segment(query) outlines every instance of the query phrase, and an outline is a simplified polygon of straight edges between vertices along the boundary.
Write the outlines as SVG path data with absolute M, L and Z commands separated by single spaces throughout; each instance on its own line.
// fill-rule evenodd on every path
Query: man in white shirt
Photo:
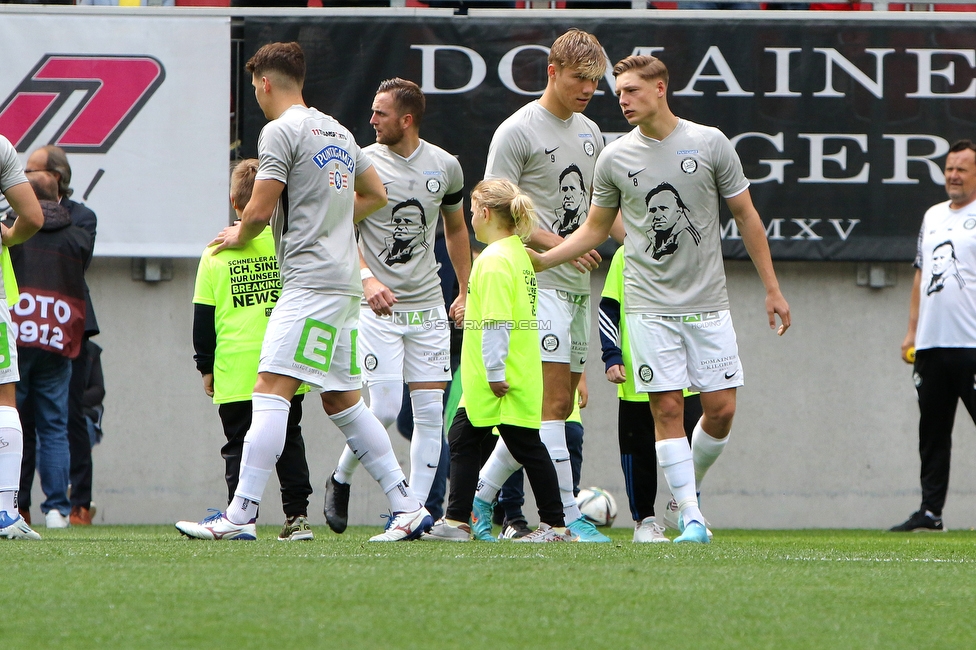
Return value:
M 916 270 L 910 301 L 908 332 L 902 344 L 902 357 L 909 360 L 911 348 L 915 348 L 914 377 L 920 411 L 919 428 L 920 479 L 922 492 L 921 506 L 908 520 L 891 528 L 892 532 L 934 531 L 945 532 L 942 516 L 949 480 L 952 429 L 957 405 L 960 398 L 976 422 L 976 144 L 969 140 L 963 140 L 951 146 L 945 162 L 945 186 L 949 200 L 932 206 L 925 214 L 919 234 L 915 264 Z

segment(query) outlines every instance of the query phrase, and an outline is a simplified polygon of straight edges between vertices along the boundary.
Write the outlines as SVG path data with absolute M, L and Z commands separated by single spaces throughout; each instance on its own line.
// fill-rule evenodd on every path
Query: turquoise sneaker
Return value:
M 678 537 L 673 540 L 674 543 L 694 543 L 707 544 L 711 542 L 705 526 L 701 523 L 697 521 L 692 521 L 684 527 L 684 532 Z
M 681 534 L 684 530 L 683 515 L 679 514 L 677 503 L 673 497 L 666 506 L 663 518 L 664 523 L 666 528 L 675 530 Z M 704 522 L 709 539 L 712 539 L 713 534 L 707 521 Z M 700 505 L 700 494 L 699 496 L 699 507 Z
M 499 541 L 492 535 L 492 523 L 493 505 L 475 496 L 473 503 L 470 524 L 471 522 L 471 532 L 473 539 L 478 541 L 495 542 Z
M 581 517 L 567 525 L 567 529 L 577 537 L 579 542 L 602 543 L 608 543 L 612 541 L 609 537 L 599 532 L 591 522 L 583 517 Z

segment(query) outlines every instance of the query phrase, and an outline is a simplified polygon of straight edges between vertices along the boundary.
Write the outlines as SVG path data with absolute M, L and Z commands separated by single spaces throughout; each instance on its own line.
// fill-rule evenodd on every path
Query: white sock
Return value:
M 232 523 L 243 524 L 254 520 L 266 485 L 284 446 L 290 406 L 290 401 L 278 395 L 254 393 L 252 397 L 252 422 L 244 441 L 238 486 L 234 498 L 228 507 L 226 515 Z
M 369 408 L 386 430 L 395 422 L 400 411 L 402 398 L 402 381 L 379 381 L 369 383 L 368 390 L 370 404 Z M 334 473 L 337 482 L 347 484 L 351 483 L 353 474 L 360 464 L 357 457 L 347 445 L 343 450 Z
M 728 436 L 720 439 L 712 437 L 703 430 L 701 418 L 694 428 L 691 445 L 697 489 L 700 493 L 703 479 L 708 470 L 722 453 L 728 441 Z
M 692 521 L 703 523 L 704 519 L 699 509 L 694 478 L 694 467 L 690 445 L 683 435 L 681 438 L 666 439 L 657 441 L 655 445 L 659 464 L 662 468 L 669 487 L 678 505 L 679 511 L 683 516 L 686 524 Z
M 573 491 L 573 484 L 572 469 L 565 434 L 565 421 L 542 421 L 540 429 L 540 437 L 547 449 L 556 471 L 562 505 L 564 510 L 564 519 L 567 524 L 574 522 L 582 516 Z
M 335 470 L 334 474 L 336 482 L 347 484 L 351 483 L 355 469 L 359 467 L 360 463 L 350 448 L 346 445 L 344 446 Z
M 17 510 L 17 493 L 19 489 L 21 466 L 23 454 L 23 437 L 20 419 L 16 408 L 8 406 L 0 406 L 0 511 L 7 511 L 10 518 L 16 518 Z
M 349 447 L 388 497 L 392 512 L 416 511 L 421 505 L 413 494 L 396 459 L 387 433 L 380 422 L 367 408 L 361 398 L 355 405 L 329 417 L 345 436 Z
M 420 503 L 426 503 L 439 463 L 443 433 L 443 389 L 419 389 L 410 392 L 413 412 L 414 429 L 410 447 L 410 474 L 409 483 Z
M 510 453 L 503 439 L 499 437 L 491 454 L 479 474 L 479 480 L 475 496 L 489 503 L 494 501 L 502 486 L 514 472 L 518 470 L 521 466 Z

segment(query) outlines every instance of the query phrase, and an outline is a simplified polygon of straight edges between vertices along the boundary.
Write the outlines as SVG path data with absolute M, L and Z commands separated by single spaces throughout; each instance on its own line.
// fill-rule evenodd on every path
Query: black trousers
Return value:
M 450 480 L 450 495 L 445 517 L 452 520 L 469 521 L 480 470 L 496 443 L 491 427 L 475 427 L 468 419 L 465 408 L 458 408 L 448 436 L 451 453 Z M 540 520 L 554 527 L 565 526 L 556 472 L 548 453 L 540 438 L 538 430 L 502 424 L 497 427 L 501 436 L 512 455 L 524 468 L 537 502 Z
M 80 354 L 72 361 L 72 372 L 69 389 L 68 436 L 70 459 L 70 501 L 72 508 L 78 507 L 91 508 L 93 467 L 92 460 L 92 445 L 84 410 L 83 400 L 88 378 L 89 353 L 86 339 L 82 342 Z
M 914 368 L 916 387 L 920 412 L 919 425 L 919 451 L 921 462 L 920 478 L 922 493 L 921 509 L 930 511 L 940 518 L 945 503 L 950 473 L 951 437 L 958 402 L 960 398 L 976 423 L 976 348 L 934 348 L 917 351 Z
M 287 518 L 308 513 L 308 499 L 312 492 L 301 426 L 303 395 L 297 395 L 291 401 L 284 448 L 275 466 L 280 485 L 283 511 Z M 221 455 L 225 461 L 225 478 L 228 490 L 228 504 L 232 500 L 238 484 L 245 435 L 250 427 L 252 415 L 252 401 L 242 401 L 218 405 L 218 410 L 227 442 L 221 449 Z
M 619 400 L 618 409 L 618 439 L 620 450 L 620 459 L 632 518 L 636 523 L 655 514 L 654 506 L 658 488 L 658 466 L 655 443 L 655 427 L 647 402 L 634 402 Z M 694 429 L 703 412 L 699 395 L 692 395 L 684 399 L 684 429 L 690 443 Z

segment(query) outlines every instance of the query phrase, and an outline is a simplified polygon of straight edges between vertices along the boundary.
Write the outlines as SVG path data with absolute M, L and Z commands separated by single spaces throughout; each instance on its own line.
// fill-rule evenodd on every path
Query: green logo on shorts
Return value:
M 357 353 L 358 329 L 354 329 L 350 331 L 351 347 L 351 352 L 350 375 L 356 376 L 361 374 L 361 370 L 358 364 Z
M 294 359 L 300 363 L 327 373 L 330 368 L 337 335 L 337 329 L 327 324 L 308 318 L 305 323 L 302 335 Z
M 10 348 L 8 336 L 8 331 L 6 323 L 0 323 L 0 370 L 8 368 L 11 364 Z

